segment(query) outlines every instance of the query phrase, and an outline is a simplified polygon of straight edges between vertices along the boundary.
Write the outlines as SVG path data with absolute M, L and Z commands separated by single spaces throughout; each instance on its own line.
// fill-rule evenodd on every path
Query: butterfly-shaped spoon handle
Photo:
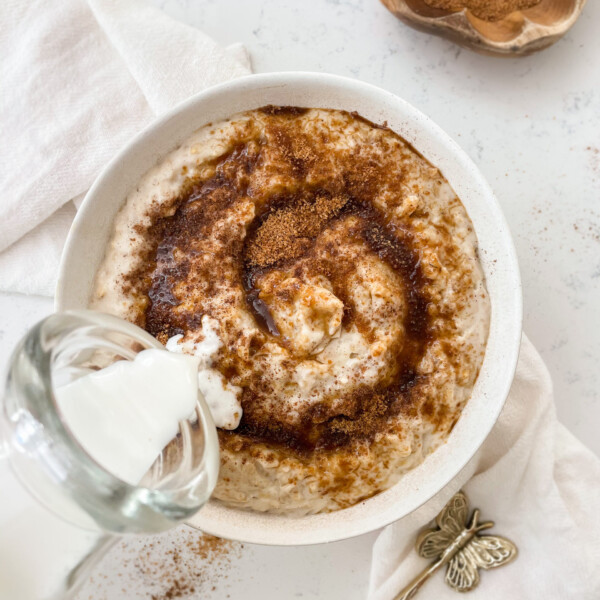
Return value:
M 445 579 L 446 583 L 455 590 L 465 592 L 474 589 L 479 583 L 479 569 L 487 570 L 501 566 L 513 560 L 517 555 L 517 548 L 511 541 L 496 535 L 480 535 L 481 531 L 495 527 L 492 521 L 479 522 L 480 511 L 475 509 L 469 521 L 469 510 L 467 496 L 460 490 L 445 506 L 435 520 L 435 527 L 426 529 L 419 534 L 416 544 L 417 553 L 425 559 L 438 559 L 417 575 L 393 600 L 407 600 L 414 597 L 423 584 L 437 571 L 444 566 L 448 566 Z

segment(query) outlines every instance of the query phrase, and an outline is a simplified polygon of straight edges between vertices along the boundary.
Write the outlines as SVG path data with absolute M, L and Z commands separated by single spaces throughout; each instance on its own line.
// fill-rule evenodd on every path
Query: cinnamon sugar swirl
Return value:
M 223 463 L 215 497 L 231 506 L 289 514 L 307 514 L 346 508 L 389 487 L 444 442 L 470 395 L 484 355 L 491 308 L 478 256 L 476 235 L 465 209 L 442 174 L 392 130 L 343 111 L 270 106 L 203 127 L 146 174 L 127 199 L 115 222 L 114 233 L 97 276 L 91 307 L 121 316 L 143 327 L 171 349 L 202 355 L 200 385 L 217 417 Z

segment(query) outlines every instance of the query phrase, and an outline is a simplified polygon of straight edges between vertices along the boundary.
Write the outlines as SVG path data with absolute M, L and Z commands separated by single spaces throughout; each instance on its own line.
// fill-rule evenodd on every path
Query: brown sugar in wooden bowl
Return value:
M 486 54 L 510 56 L 523 56 L 550 46 L 566 33 L 575 22 L 581 13 L 586 0 L 381 0 L 384 5 L 396 16 L 407 24 L 417 29 L 447 38 L 458 44 Z

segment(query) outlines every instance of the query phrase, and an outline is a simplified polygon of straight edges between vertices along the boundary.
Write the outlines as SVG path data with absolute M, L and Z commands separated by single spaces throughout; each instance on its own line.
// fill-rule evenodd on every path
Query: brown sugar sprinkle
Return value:
M 390 406 L 383 394 L 369 392 L 369 402 L 364 404 L 359 418 L 349 419 L 342 417 L 338 417 L 332 420 L 330 427 L 332 432 L 353 436 L 359 435 L 364 436 L 369 434 L 377 428 L 380 424 L 381 419 L 387 415 L 389 407 Z
M 339 196 L 332 196 L 321 195 L 312 202 L 306 199 L 302 199 L 292 204 L 271 212 L 257 229 L 251 244 L 247 246 L 246 253 L 247 259 L 252 266 L 263 267 L 270 266 L 282 260 L 295 258 L 303 254 L 311 243 L 313 238 L 320 233 L 326 223 L 333 217 L 337 215 L 347 202 L 347 198 Z
M 482 20 L 491 21 L 496 21 L 506 17 L 511 13 L 516 11 L 528 9 L 540 4 L 541 0 L 423 0 L 426 4 L 432 7 L 452 11 L 459 11 L 466 8 L 474 15 Z

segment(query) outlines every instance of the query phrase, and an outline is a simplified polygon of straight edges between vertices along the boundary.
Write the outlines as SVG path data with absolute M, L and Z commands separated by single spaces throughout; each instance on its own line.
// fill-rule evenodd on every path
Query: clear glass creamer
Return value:
M 55 397 L 55 387 L 121 360 L 132 360 L 142 350 L 163 347 L 145 331 L 116 317 L 90 311 L 73 311 L 50 316 L 34 327 L 16 348 L 10 362 L 0 416 L 0 600 L 53 600 L 72 598 L 93 567 L 122 534 L 159 533 L 181 523 L 197 512 L 209 498 L 217 481 L 219 462 L 217 435 L 209 410 L 200 392 L 193 415 L 179 423 L 179 431 L 158 457 L 138 485 L 130 485 L 111 474 L 86 453 L 69 429 Z M 124 402 L 128 392 L 123 389 Z

